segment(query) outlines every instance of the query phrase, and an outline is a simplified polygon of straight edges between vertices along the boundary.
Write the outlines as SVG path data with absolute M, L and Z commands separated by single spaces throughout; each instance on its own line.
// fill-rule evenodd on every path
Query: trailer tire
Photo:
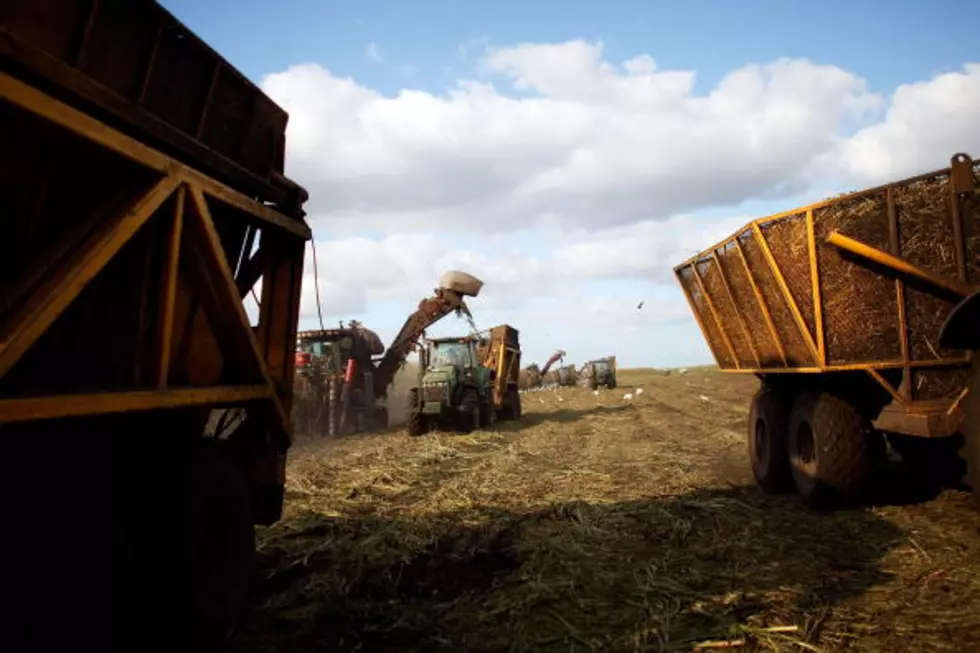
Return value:
M 792 475 L 797 491 L 808 506 L 815 508 L 833 508 L 851 503 L 863 490 L 867 477 L 869 465 L 868 443 L 869 425 L 859 410 L 850 403 L 829 393 L 803 392 L 797 397 L 790 415 L 788 445 Z
M 777 393 L 771 389 L 763 387 L 752 398 L 750 406 L 747 437 L 748 451 L 752 472 L 758 486 L 767 494 L 775 494 L 791 491 L 793 487 L 788 448 L 788 431 L 789 415 L 791 406 L 786 395 Z
M 8 567 L 3 587 L 9 598 L 2 627 L 5 650 L 29 652 L 38 651 L 107 651 L 127 653 L 133 645 L 133 597 L 131 579 L 131 549 L 122 522 L 110 507 L 110 502 L 76 479 L 50 477 L 42 472 L 28 496 L 18 498 L 19 504 L 5 517 L 29 536 L 8 532 L 0 549 Z
M 476 390 L 472 388 L 465 388 L 462 393 L 459 408 L 460 428 L 463 433 L 471 433 L 472 431 L 479 430 L 481 423 L 481 402 L 478 394 Z
M 244 611 L 249 597 L 255 546 L 255 538 L 249 490 L 241 468 L 231 456 L 227 443 L 203 439 L 193 448 L 179 477 L 172 523 L 174 527 L 178 597 L 186 606 L 195 644 L 212 647 L 227 637 Z
M 511 405 L 512 419 L 516 420 L 520 420 L 522 416 L 522 408 L 521 397 L 515 385 L 508 388 L 508 394 L 511 401 Z
M 969 390 L 962 403 L 964 415 L 961 427 L 961 431 L 964 441 L 960 454 L 966 464 L 966 471 L 963 481 L 970 486 L 974 505 L 980 509 L 980 352 L 975 352 L 973 356 L 973 367 L 969 383 Z

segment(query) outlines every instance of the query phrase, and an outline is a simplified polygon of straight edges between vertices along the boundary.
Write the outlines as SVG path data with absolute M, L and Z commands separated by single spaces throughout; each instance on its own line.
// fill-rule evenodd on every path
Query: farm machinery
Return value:
M 433 339 L 427 340 L 420 354 L 419 384 L 408 392 L 409 433 L 413 435 L 420 435 L 435 427 L 453 424 L 464 433 L 494 424 L 496 420 L 512 420 L 521 418 L 521 402 L 518 386 L 521 354 L 518 331 L 509 325 L 501 325 L 490 329 L 488 337 L 478 334 L 461 337 Z
M 346 327 L 298 333 L 296 353 L 297 387 L 304 399 L 297 408 L 303 409 L 296 417 L 304 423 L 308 432 L 319 430 L 326 416 L 326 432 L 331 436 L 382 429 L 388 427 L 388 409 L 383 403 L 395 375 L 427 328 L 452 312 L 472 318 L 463 298 L 477 296 L 482 286 L 480 279 L 459 271 L 451 271 L 444 274 L 432 297 L 424 299 L 409 317 L 387 351 L 376 333 L 354 320 Z
M 4 205 L 0 243 L 0 426 L 5 444 L 3 519 L 18 526 L 18 536 L 2 538 L 2 559 L 8 562 L 4 588 L 13 599 L 4 611 L 4 648 L 18 650 L 187 651 L 225 638 L 245 604 L 252 575 L 254 524 L 271 524 L 281 517 L 291 422 L 294 352 L 306 243 L 312 237 L 302 207 L 308 193 L 284 176 L 286 113 L 156 2 L 4 0 L 0 14 L 0 181 Z M 241 300 L 261 282 L 258 313 L 250 319 Z
M 309 433 L 314 432 L 326 421 L 326 433 L 332 437 L 343 433 L 379 430 L 388 427 L 388 415 L 386 407 L 377 404 L 374 385 L 375 357 L 383 354 L 385 349 L 377 334 L 354 320 L 346 327 L 301 332 L 297 334 L 296 371 L 297 400 L 293 416 L 299 430 Z
M 521 389 L 528 389 L 540 386 L 543 383 L 550 380 L 548 376 L 549 372 L 554 364 L 562 360 L 567 355 L 565 351 L 559 349 L 547 360 L 543 368 L 539 368 L 536 363 L 532 363 L 521 371 L 519 377 L 520 378 L 519 385 Z
M 712 353 L 722 371 L 756 374 L 762 383 L 750 406 L 748 453 L 757 484 L 768 493 L 795 489 L 811 506 L 830 506 L 853 500 L 866 485 L 872 456 L 890 444 L 912 466 L 929 475 L 954 463 L 957 450 L 980 499 L 977 410 L 975 351 L 977 347 L 977 291 L 980 280 L 980 205 L 977 201 L 978 161 L 957 153 L 948 168 L 756 220 L 727 239 L 676 267 L 674 271 Z
M 571 387 L 576 385 L 579 379 L 579 372 L 574 364 L 558 367 L 552 374 L 553 376 L 554 383 L 560 387 Z
M 593 390 L 598 389 L 601 385 L 609 389 L 614 389 L 617 385 L 617 368 L 615 355 L 586 362 L 583 366 L 581 373 L 581 382 Z

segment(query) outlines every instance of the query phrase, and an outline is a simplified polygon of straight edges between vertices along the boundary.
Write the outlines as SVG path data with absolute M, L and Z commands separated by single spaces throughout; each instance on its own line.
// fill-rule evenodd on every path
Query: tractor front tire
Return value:
M 463 390 L 462 396 L 460 401 L 459 412 L 460 430 L 464 433 L 470 433 L 480 428 L 481 422 L 481 402 L 476 389 L 468 388 Z
M 418 390 L 413 388 L 408 393 L 406 410 L 407 408 L 408 420 L 407 428 L 410 436 L 417 437 L 422 435 L 427 432 L 428 425 L 426 416 L 422 413 L 421 408 L 418 403 Z
M 859 410 L 849 402 L 828 393 L 804 392 L 797 397 L 790 415 L 788 445 L 792 477 L 798 493 L 809 507 L 820 509 L 834 508 L 852 503 L 864 489 L 869 467 L 868 439 L 870 426 Z
M 754 395 L 750 406 L 747 439 L 749 456 L 752 472 L 758 486 L 767 494 L 773 494 L 791 491 L 793 486 L 788 449 L 788 427 L 790 408 L 786 397 L 764 387 Z

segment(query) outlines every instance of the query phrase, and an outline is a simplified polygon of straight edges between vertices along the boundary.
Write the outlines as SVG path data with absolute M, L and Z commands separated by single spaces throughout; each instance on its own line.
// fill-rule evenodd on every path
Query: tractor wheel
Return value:
M 599 384 L 597 380 L 595 378 L 591 378 L 589 381 L 589 388 L 594 391 L 598 389 L 599 388 Z
M 172 534 L 175 547 L 175 579 L 181 603 L 187 606 L 188 622 L 193 628 L 193 640 L 205 646 L 214 646 L 226 638 L 243 612 L 249 596 L 255 544 L 249 489 L 241 469 L 231 456 L 226 443 L 218 441 L 201 441 L 192 451 L 178 479 L 178 486 L 172 504 Z
M 864 487 L 869 466 L 868 438 L 870 427 L 858 409 L 850 403 L 828 393 L 804 392 L 798 396 L 790 415 L 788 448 L 793 480 L 797 490 L 807 505 L 814 508 L 831 508 L 849 503 L 855 499 Z
M 511 415 L 513 420 L 520 420 L 522 416 L 522 407 L 520 395 L 516 387 L 511 386 L 508 390 L 508 398 L 511 408 Z
M 373 425 L 372 423 L 373 430 L 383 430 L 388 428 L 389 424 L 389 415 L 386 407 L 379 407 L 374 410 Z
M 971 487 L 974 504 L 980 509 L 980 352 L 974 352 L 973 369 L 971 374 L 968 394 L 963 399 L 964 418 L 961 427 L 964 443 L 960 453 L 966 464 L 966 473 L 963 481 Z
M 418 401 L 418 390 L 414 388 L 409 390 L 406 407 L 408 416 L 408 431 L 409 435 L 415 437 L 423 435 L 427 430 L 428 425 L 426 417 L 421 411 Z
M 485 428 L 488 427 L 492 427 L 495 423 L 497 418 L 497 414 L 491 397 L 487 396 L 484 401 L 481 402 L 481 427 Z
M 749 457 L 753 474 L 757 484 L 765 493 L 773 494 L 786 492 L 792 489 L 792 481 L 788 449 L 788 425 L 790 406 L 785 396 L 777 394 L 773 390 L 763 387 L 756 394 L 751 401 L 748 424 L 747 440 Z
M 468 388 L 463 391 L 459 407 L 460 429 L 463 433 L 469 433 L 480 428 L 481 420 L 481 402 L 476 389 Z

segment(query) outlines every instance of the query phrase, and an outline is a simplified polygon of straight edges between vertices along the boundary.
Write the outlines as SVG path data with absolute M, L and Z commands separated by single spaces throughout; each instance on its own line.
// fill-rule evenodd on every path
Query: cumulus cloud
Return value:
M 844 190 L 946 165 L 954 151 L 980 152 L 980 135 L 972 122 L 980 107 L 980 63 L 901 87 L 884 95 L 872 91 L 864 79 L 837 66 L 798 59 L 782 59 L 733 69 L 710 90 L 697 91 L 695 70 L 663 70 L 652 56 L 642 53 L 620 63 L 607 60 L 601 43 L 578 41 L 490 48 L 482 40 L 465 44 L 458 55 L 468 58 L 478 46 L 484 50 L 471 75 L 440 93 L 409 89 L 388 96 L 310 62 L 264 77 L 261 87 L 289 112 L 287 173 L 310 189 L 308 208 L 317 238 L 322 297 L 327 315 L 345 317 L 368 312 L 376 302 L 398 301 L 412 307 L 446 269 L 465 269 L 488 282 L 480 304 L 531 322 L 572 310 L 583 330 L 611 323 L 619 329 L 651 327 L 690 319 L 670 273 L 671 266 L 730 233 L 748 219 L 739 205 L 750 200 L 790 200 L 817 187 Z M 638 316 L 634 297 L 611 297 L 589 287 L 598 280 L 629 280 L 656 297 Z M 303 303 L 304 316 L 316 315 L 310 262 Z M 705 218 L 707 210 L 719 215 L 718 207 L 728 207 L 728 218 Z M 696 326 L 687 350 L 698 351 Z
M 953 153 L 965 152 L 975 157 L 980 156 L 980 130 L 974 127 L 980 103 L 980 63 L 967 63 L 961 71 L 941 74 L 928 81 L 902 85 L 896 89 L 884 119 L 859 131 L 844 142 L 839 151 L 839 160 L 850 178 L 860 185 L 886 182 L 890 180 L 948 166 Z
M 649 56 L 639 56 L 618 65 L 602 60 L 602 44 L 576 42 L 491 49 L 481 62 L 482 80 L 462 80 L 441 95 L 407 89 L 390 98 L 313 63 L 264 77 L 263 88 L 290 112 L 290 173 L 311 187 L 311 212 L 341 227 L 343 223 L 388 228 L 395 222 L 424 230 L 438 227 L 503 232 L 548 216 L 566 227 L 592 227 L 655 220 L 713 205 L 737 203 L 751 197 L 792 191 L 806 184 L 810 161 L 830 151 L 842 126 L 876 112 L 882 102 L 861 79 L 837 67 L 800 60 L 784 60 L 732 70 L 710 93 L 696 95 L 693 71 L 660 70 Z

